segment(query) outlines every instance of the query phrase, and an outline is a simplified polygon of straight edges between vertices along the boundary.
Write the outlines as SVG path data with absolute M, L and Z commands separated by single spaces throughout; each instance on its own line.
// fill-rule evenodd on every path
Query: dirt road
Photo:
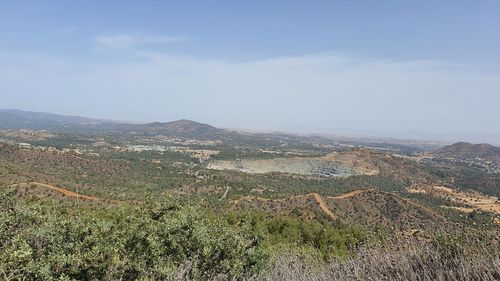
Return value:
M 85 200 L 97 202 L 101 201 L 101 199 L 96 197 L 84 195 L 68 190 L 64 188 L 57 187 L 53 185 L 43 183 L 35 182 L 29 182 L 24 184 L 31 186 L 32 185 L 36 185 L 36 186 L 45 188 L 61 193 L 66 196 L 69 197 Z

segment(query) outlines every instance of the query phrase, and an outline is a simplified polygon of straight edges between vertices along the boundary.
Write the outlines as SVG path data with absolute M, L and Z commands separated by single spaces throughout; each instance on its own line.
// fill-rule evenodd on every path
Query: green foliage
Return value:
M 321 256 L 325 260 L 329 260 L 333 257 L 345 256 L 348 252 L 362 243 L 366 240 L 366 235 L 364 231 L 355 228 L 344 226 L 335 227 L 329 222 L 323 223 L 281 216 L 269 216 L 260 212 L 253 212 L 242 215 L 239 221 L 240 224 L 248 226 L 258 237 L 262 237 L 265 247 L 275 249 L 278 247 L 290 249 L 299 247 L 311 248 Z M 234 217 L 229 215 L 228 220 L 234 221 Z
M 492 227 L 494 228 L 496 224 L 495 221 L 495 213 L 475 211 L 475 210 L 465 215 L 462 211 L 455 210 L 448 208 L 440 208 L 440 212 L 448 218 L 453 221 L 469 227 L 472 227 L 478 229 L 487 229 Z
M 334 256 L 342 256 L 364 240 L 364 233 L 354 229 L 283 217 L 270 217 L 260 213 L 255 213 L 239 216 L 234 213 L 217 214 L 198 205 L 185 205 L 172 198 L 134 205 L 123 204 L 108 206 L 50 205 L 42 201 L 29 202 L 16 199 L 14 190 L 4 189 L 0 195 L 0 273 L 9 279 L 50 280 L 57 279 L 70 280 L 137 279 L 164 280 L 187 279 L 204 280 L 218 278 L 239 280 L 253 276 L 262 270 L 274 254 L 285 249 L 308 249 L 317 253 L 326 260 Z
M 236 197 L 240 197 L 248 194 L 250 190 L 256 187 L 260 187 L 273 190 L 265 193 L 265 197 L 275 198 L 286 197 L 314 192 L 327 196 L 336 196 L 361 188 L 378 188 L 385 191 L 404 191 L 405 187 L 404 182 L 385 176 L 368 176 L 364 175 L 345 177 L 310 177 L 276 173 L 262 174 L 248 174 L 232 171 L 217 171 L 205 170 L 205 173 L 209 175 L 209 179 L 205 182 L 194 184 L 195 187 L 201 187 L 209 183 L 215 186 L 225 186 L 238 187 L 238 189 L 232 189 L 230 195 Z
M 440 178 L 440 180 L 444 182 L 448 185 L 463 190 L 468 190 L 473 189 L 481 192 L 485 194 L 500 197 L 500 175 L 498 174 L 485 172 L 483 168 L 477 167 L 473 165 L 467 165 L 458 161 L 450 162 L 450 160 L 438 159 L 434 159 L 432 163 L 423 165 L 424 168 L 431 174 Z
M 171 202 L 142 207 L 118 207 L 105 210 L 90 210 L 82 208 L 72 208 L 49 207 L 36 204 L 14 204 L 11 196 L 4 193 L 1 198 L 0 231 L 0 271 L 10 279 L 50 280 L 62 277 L 81 280 L 124 279 L 130 280 L 139 278 L 156 279 L 175 279 L 179 273 L 185 271 L 185 277 L 203 280 L 220 275 L 238 279 L 250 275 L 261 267 L 267 258 L 259 246 L 261 240 L 239 228 L 231 226 L 222 219 L 205 215 L 204 211 L 196 207 L 181 208 Z

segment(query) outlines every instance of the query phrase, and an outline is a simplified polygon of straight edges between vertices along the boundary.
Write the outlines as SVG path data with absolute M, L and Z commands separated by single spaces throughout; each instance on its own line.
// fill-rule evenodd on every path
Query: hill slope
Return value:
M 65 130 L 72 127 L 82 128 L 99 126 L 107 124 L 111 124 L 114 122 L 83 117 L 62 115 L 49 113 L 25 111 L 10 109 L 0 110 L 0 129 L 23 129 L 46 130 Z
M 295 216 L 300 216 L 309 219 L 313 219 L 320 214 L 324 215 L 328 218 L 335 219 L 339 218 L 343 221 L 367 227 L 381 226 L 409 233 L 422 230 L 431 233 L 437 230 L 439 225 L 444 225 L 445 219 L 434 211 L 405 198 L 392 193 L 385 192 L 377 189 L 364 189 L 355 191 L 336 197 L 322 197 L 318 194 L 314 193 L 278 199 L 270 199 L 252 196 L 248 196 L 232 201 L 233 209 L 240 210 L 264 210 L 270 213 L 277 213 Z
M 471 159 L 480 158 L 491 161 L 500 161 L 500 148 L 487 144 L 473 144 L 464 142 L 461 142 L 443 147 L 435 151 L 433 154 L 437 156 L 444 157 L 448 157 L 460 159 Z
M 15 129 L 49 130 L 58 131 L 67 131 L 79 133 L 84 133 L 88 132 L 95 133 L 99 133 L 103 132 L 120 134 L 133 132 L 137 134 L 173 136 L 186 138 L 221 139 L 229 137 L 233 133 L 205 124 L 183 119 L 176 121 L 163 123 L 159 122 L 140 124 L 104 120 L 75 116 L 69 116 L 49 113 L 25 111 L 10 109 L 0 110 L 0 130 Z
M 201 139 L 211 138 L 216 139 L 222 138 L 229 135 L 230 133 L 224 130 L 216 128 L 210 125 L 184 119 L 165 123 L 160 122 L 132 125 L 134 124 L 121 124 L 119 128 L 126 131 L 133 131 L 137 133 L 152 135 L 159 135 Z

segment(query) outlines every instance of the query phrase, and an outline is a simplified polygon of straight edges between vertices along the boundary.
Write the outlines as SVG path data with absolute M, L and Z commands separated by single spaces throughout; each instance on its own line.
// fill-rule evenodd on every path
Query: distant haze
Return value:
M 193 4 L 186 8 L 180 4 L 156 4 L 151 6 L 123 1 L 101 3 L 91 1 L 73 6 L 66 1 L 52 7 L 48 3 L 34 2 L 23 5 L 14 0 L 0 3 L 0 108 L 12 108 L 120 120 L 143 121 L 168 121 L 186 118 L 221 127 L 331 134 L 376 135 L 380 136 L 460 140 L 500 144 L 500 1 L 410 1 L 406 4 L 348 5 L 322 2 L 296 4 L 257 2 L 250 7 L 245 4 Z

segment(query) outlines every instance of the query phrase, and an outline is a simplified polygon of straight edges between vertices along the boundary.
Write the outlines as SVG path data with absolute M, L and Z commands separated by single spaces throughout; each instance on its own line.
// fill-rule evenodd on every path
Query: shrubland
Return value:
M 37 280 L 71 279 L 82 280 L 131 280 L 135 279 L 156 280 L 169 280 L 246 279 L 259 274 L 266 268 L 268 262 L 279 252 L 293 251 L 308 255 L 314 254 L 325 260 L 346 255 L 365 240 L 364 232 L 345 226 L 339 227 L 289 218 L 270 217 L 262 213 L 242 214 L 228 213 L 218 214 L 204 207 L 202 203 L 181 204 L 173 198 L 147 203 L 125 204 L 102 206 L 79 204 L 52 204 L 42 201 L 28 201 L 17 198 L 13 189 L 3 189 L 0 200 L 0 272 L 6 280 L 20 279 Z
M 187 203 L 172 197 L 146 202 L 89 205 L 76 201 L 58 204 L 36 199 L 29 200 L 17 197 L 15 188 L 2 188 L 0 198 L 0 273 L 5 280 L 237 280 L 411 280 L 497 280 L 500 276 L 499 246 L 493 243 L 485 250 L 481 250 L 481 242 L 451 234 L 439 234 L 430 241 L 387 241 L 393 238 L 374 235 L 369 231 L 335 222 L 309 221 L 291 217 L 274 216 L 261 212 L 245 212 L 215 211 L 202 201 Z

